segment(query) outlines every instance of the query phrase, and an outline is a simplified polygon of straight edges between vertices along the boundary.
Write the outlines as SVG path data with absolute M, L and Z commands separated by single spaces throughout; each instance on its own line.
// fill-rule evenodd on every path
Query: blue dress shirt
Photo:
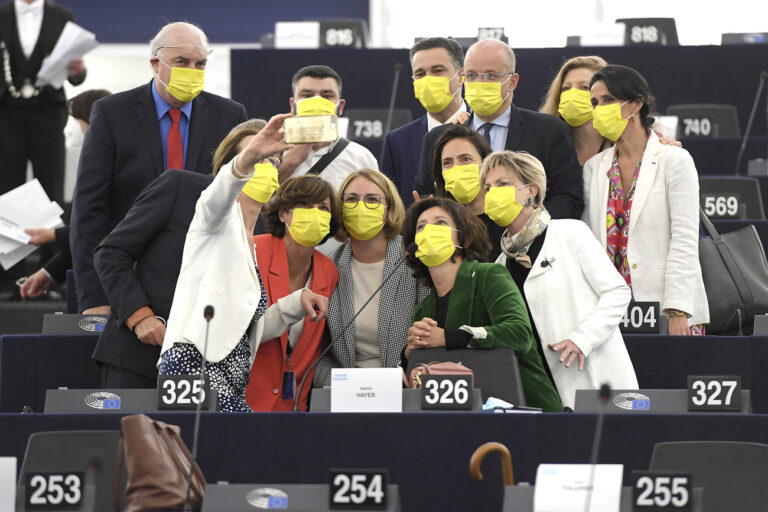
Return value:
M 164 160 L 164 168 L 167 168 L 168 146 L 168 135 L 172 122 L 168 112 L 172 107 L 160 96 L 155 87 L 153 79 L 151 87 L 156 109 L 162 141 Z M 190 101 L 178 109 L 184 114 L 180 118 L 179 127 L 182 139 L 185 167 L 186 169 L 186 158 L 188 145 L 189 127 L 193 102 Z
M 504 113 L 491 122 L 493 126 L 490 131 L 491 147 L 494 152 L 505 150 L 506 141 L 509 124 L 511 117 L 511 108 L 508 107 Z M 471 127 L 472 129 L 481 133 L 480 127 L 486 123 L 475 114 L 472 118 Z

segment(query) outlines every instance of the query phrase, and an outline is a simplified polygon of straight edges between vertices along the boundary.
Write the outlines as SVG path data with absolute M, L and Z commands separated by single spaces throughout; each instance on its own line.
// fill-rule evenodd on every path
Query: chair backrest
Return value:
M 473 370 L 474 374 L 475 387 L 480 389 L 484 402 L 491 396 L 501 399 L 518 406 L 526 406 L 517 358 L 513 350 L 509 349 L 463 349 L 447 350 L 443 348 L 430 348 L 425 349 L 413 350 L 410 355 L 407 374 L 410 375 L 410 369 L 415 365 L 437 361 L 442 362 L 458 362 Z
M 679 117 L 678 130 L 678 137 L 737 137 L 741 135 L 736 106 L 729 104 L 712 104 L 703 103 L 699 104 L 675 104 L 668 107 L 666 113 Z
M 93 501 L 85 504 L 87 510 L 109 511 L 114 509 L 114 482 L 118 443 L 121 431 L 56 431 L 30 434 L 18 481 L 17 496 L 24 496 L 28 475 L 36 473 L 83 473 L 84 477 L 83 488 L 84 500 Z M 95 488 L 95 496 L 86 496 L 85 484 L 90 480 Z
M 624 42 L 625 46 L 647 45 L 664 46 L 675 46 L 679 45 L 675 20 L 674 18 L 622 18 L 615 21 L 618 23 L 622 23 L 626 24 L 625 40 Z
M 375 140 L 383 140 L 386 135 L 385 131 L 388 113 L 388 109 L 384 108 L 357 108 L 355 109 L 344 109 L 344 117 L 349 118 L 349 126 L 347 135 L 347 139 L 360 141 Z M 406 108 L 394 108 L 392 116 L 390 131 L 412 121 L 412 114 L 410 110 Z
M 712 219 L 765 219 L 760 183 L 756 178 L 731 176 L 711 177 L 700 176 L 699 180 L 700 204 L 706 215 Z
M 703 487 L 704 509 L 708 512 L 734 512 L 764 510 L 768 499 L 768 445 L 755 443 L 720 441 L 685 441 L 677 442 L 659 443 L 655 445 L 649 470 L 682 471 L 691 473 L 693 487 Z

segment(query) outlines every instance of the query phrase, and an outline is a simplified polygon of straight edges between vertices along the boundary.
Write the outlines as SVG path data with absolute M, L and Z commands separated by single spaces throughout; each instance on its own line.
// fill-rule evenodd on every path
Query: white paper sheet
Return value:
M 16 457 L 0 457 L 0 512 L 11 512 L 15 510 L 16 482 L 16 471 L 17 461 Z
M 42 228 L 55 228 L 64 225 L 60 217 L 63 212 L 62 208 L 55 202 L 51 201 L 36 178 L 0 196 L 0 235 L 6 235 L 0 237 L 0 264 L 6 270 L 11 267 L 36 250 L 39 247 L 26 243 L 22 243 L 19 233 L 23 234 L 23 229 Z
M 68 75 L 68 65 L 71 60 L 81 57 L 99 45 L 93 33 L 84 29 L 69 20 L 65 25 L 59 38 L 53 50 L 43 61 L 37 76 L 36 86 L 41 87 L 49 84 L 55 88 L 61 88 Z

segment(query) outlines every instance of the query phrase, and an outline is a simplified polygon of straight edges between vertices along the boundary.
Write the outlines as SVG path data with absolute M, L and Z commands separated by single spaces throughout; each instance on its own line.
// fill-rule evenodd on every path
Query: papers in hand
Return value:
M 24 233 L 24 229 L 45 228 L 55 228 L 63 225 L 61 218 L 63 210 L 56 202 L 52 202 L 36 178 L 0 196 L 0 265 L 7 270 L 37 249 L 38 247 L 28 243 L 30 236 Z
M 55 88 L 61 88 L 68 75 L 68 65 L 71 60 L 81 57 L 98 46 L 95 35 L 72 22 L 68 20 L 53 50 L 43 61 L 37 76 L 36 87 L 50 85 Z

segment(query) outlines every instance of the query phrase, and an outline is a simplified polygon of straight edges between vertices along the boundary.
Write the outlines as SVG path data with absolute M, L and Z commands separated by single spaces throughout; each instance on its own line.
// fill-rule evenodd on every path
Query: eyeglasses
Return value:
M 268 163 L 272 164 L 275 168 L 279 168 L 281 161 L 281 159 L 277 156 L 273 155 L 262 160 L 258 163 Z
M 467 82 L 474 82 L 479 78 L 485 81 L 491 81 L 496 82 L 501 81 L 507 76 L 516 74 L 514 72 L 494 73 L 492 72 L 479 74 L 474 72 L 470 72 L 462 74 L 462 78 Z
M 375 194 L 366 194 L 362 200 L 366 208 L 371 209 L 377 209 L 383 202 L 382 196 Z M 352 209 L 356 208 L 358 204 L 361 200 L 357 194 L 346 194 L 343 198 L 343 208 Z M 386 203 L 383 207 L 387 207 Z
M 159 50 L 167 48 L 172 48 L 181 49 L 183 53 L 196 53 L 206 57 L 213 53 L 213 49 L 206 47 L 200 47 L 182 44 L 178 45 L 168 46 L 161 46 L 156 49 L 155 56 Z

